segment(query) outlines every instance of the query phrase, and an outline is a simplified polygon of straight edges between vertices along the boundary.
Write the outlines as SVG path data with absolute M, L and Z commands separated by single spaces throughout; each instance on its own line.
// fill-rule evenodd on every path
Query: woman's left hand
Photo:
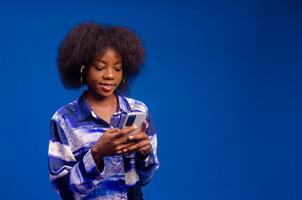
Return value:
M 131 145 L 131 146 L 124 149 L 123 150 L 124 153 L 127 153 L 140 152 L 140 153 L 143 157 L 147 157 L 151 152 L 151 146 L 149 138 L 147 134 L 146 133 L 147 122 L 145 120 L 142 125 L 142 127 L 141 132 L 136 134 L 130 135 L 128 137 L 129 142 L 137 142 L 133 145 Z

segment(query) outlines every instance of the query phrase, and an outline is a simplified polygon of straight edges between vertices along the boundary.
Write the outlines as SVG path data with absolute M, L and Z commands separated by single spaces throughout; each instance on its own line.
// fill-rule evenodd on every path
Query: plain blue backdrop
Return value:
M 143 189 L 147 199 L 254 200 L 280 199 L 297 200 L 302 198 L 302 155 L 302 78 L 302 3 L 298 0 L 259 0 L 229 1 L 225 0 L 207 1 L 197 0 L 173 1 L 78 1 L 0 1 L 0 19 L 1 94 L 0 199 L 52 200 L 58 198 L 49 182 L 47 160 L 49 129 L 49 121 L 53 113 L 60 107 L 78 97 L 82 91 L 69 91 L 64 89 L 60 82 L 56 68 L 57 47 L 67 32 L 76 24 L 87 21 L 95 21 L 99 23 L 121 25 L 131 28 L 140 36 L 146 49 L 147 57 L 142 73 L 132 84 L 129 96 L 144 101 L 152 113 L 158 133 L 158 150 L 161 167 L 151 183 Z

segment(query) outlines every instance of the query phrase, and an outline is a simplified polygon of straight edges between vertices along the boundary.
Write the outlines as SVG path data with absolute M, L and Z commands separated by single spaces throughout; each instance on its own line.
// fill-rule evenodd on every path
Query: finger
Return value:
M 149 144 L 149 142 L 150 141 L 144 140 L 140 142 L 130 146 L 131 147 L 126 148 L 126 150 L 127 152 L 131 152 L 136 151 L 145 146 Z
M 129 140 L 127 133 L 126 135 L 122 135 L 119 137 L 112 138 L 113 141 L 112 141 L 115 146 L 122 144 L 128 144 L 126 143 L 130 144 L 134 144 L 137 143 L 137 140 Z
M 102 136 L 108 135 L 107 136 L 109 135 L 111 137 L 115 137 L 115 135 L 118 135 L 120 131 L 120 129 L 116 128 L 112 128 L 114 129 L 110 129 L 106 130 Z
M 124 136 L 130 132 L 134 130 L 135 130 L 136 127 L 132 126 L 128 127 L 122 129 L 118 129 L 118 131 L 113 134 L 112 137 L 113 138 L 118 138 Z
M 151 150 L 150 144 L 146 145 L 142 147 L 139 149 L 138 150 L 141 154 L 145 155 L 150 154 Z
M 121 129 L 115 128 L 111 129 L 109 129 L 105 132 L 109 133 L 113 133 L 119 131 Z
M 138 151 L 142 152 L 146 152 L 150 150 L 150 144 L 146 144 L 146 145 L 141 147 L 141 148 L 138 149 Z
M 114 132 L 109 132 L 111 137 L 114 138 L 118 137 L 121 133 L 121 130 L 120 129 L 116 129 L 116 131 Z
M 144 133 L 139 133 L 137 134 L 129 135 L 128 137 L 129 141 L 138 141 L 146 139 L 148 139 L 148 136 Z
M 137 126 L 136 125 L 132 125 L 134 126 L 126 127 L 120 130 L 125 134 L 130 133 L 130 132 L 135 130 L 136 128 L 137 130 Z
M 119 136 L 121 137 L 116 137 L 111 139 L 113 144 L 114 144 L 115 147 L 122 144 L 128 143 L 129 141 L 127 137 L 125 137 Z
M 127 149 L 133 145 L 135 145 L 135 143 L 124 143 L 126 144 L 121 144 L 115 147 L 117 148 L 115 150 L 119 152 L 119 151 L 123 152 L 128 150 Z
M 142 122 L 141 132 L 146 132 L 147 126 L 147 121 L 145 119 L 143 123 Z

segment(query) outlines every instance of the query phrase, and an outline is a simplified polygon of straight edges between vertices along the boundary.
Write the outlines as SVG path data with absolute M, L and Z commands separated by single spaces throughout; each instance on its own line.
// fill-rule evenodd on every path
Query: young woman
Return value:
M 157 137 L 148 108 L 141 102 L 121 95 L 127 88 L 129 81 L 137 75 L 144 60 L 144 50 L 140 41 L 134 33 L 125 28 L 117 26 L 104 26 L 94 23 L 85 23 L 77 26 L 70 31 L 59 47 L 58 51 L 57 64 L 63 86 L 69 89 L 87 88 L 79 98 L 56 111 L 51 120 L 51 136 L 49 142 L 49 171 L 51 181 L 62 199 L 144 199 L 140 187 L 147 184 L 151 179 L 159 165 L 157 157 Z M 122 116 L 131 111 L 146 112 L 147 117 L 139 133 L 131 135 L 127 134 L 138 127 L 133 126 L 119 129 L 118 125 Z

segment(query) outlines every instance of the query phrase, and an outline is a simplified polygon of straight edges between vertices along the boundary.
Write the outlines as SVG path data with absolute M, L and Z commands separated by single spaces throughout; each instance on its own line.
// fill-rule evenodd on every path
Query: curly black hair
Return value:
M 87 67 L 97 58 L 95 57 L 102 55 L 107 48 L 112 48 L 118 52 L 122 58 L 123 72 L 123 80 L 118 88 L 118 91 L 122 92 L 126 90 L 130 80 L 136 77 L 143 63 L 145 55 L 143 45 L 135 33 L 126 28 L 119 26 L 103 26 L 93 22 L 81 24 L 73 28 L 62 41 L 58 48 L 57 65 L 61 80 L 66 89 L 77 89 L 86 84 L 84 76 L 82 84 L 81 82 L 81 66 L 83 65 Z

